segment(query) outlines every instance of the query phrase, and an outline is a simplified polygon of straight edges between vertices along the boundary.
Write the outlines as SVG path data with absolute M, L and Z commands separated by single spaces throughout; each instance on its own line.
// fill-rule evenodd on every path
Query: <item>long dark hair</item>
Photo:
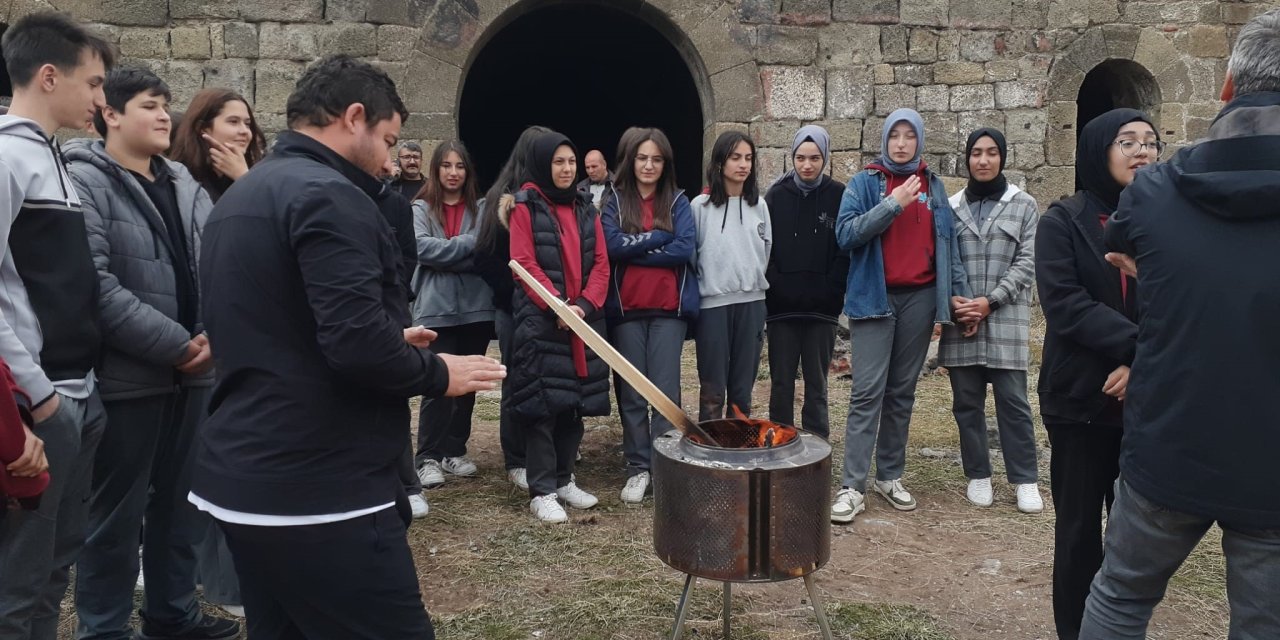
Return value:
M 506 194 L 513 194 L 522 186 L 521 178 L 529 173 L 524 164 L 536 138 L 552 130 L 546 127 L 535 125 L 526 128 L 520 135 L 514 145 L 508 159 L 492 185 L 486 193 L 483 208 L 480 214 L 479 227 L 476 243 L 478 251 L 491 252 L 496 242 L 501 224 L 499 217 L 500 198 Z
M 444 215 L 444 189 L 439 177 L 440 167 L 450 152 L 457 153 L 465 169 L 466 173 L 461 188 L 462 201 L 467 211 L 476 211 L 477 193 L 476 178 L 470 155 L 463 144 L 456 140 L 449 140 L 441 143 L 436 147 L 431 156 L 424 182 L 416 197 L 426 202 L 428 210 L 435 216 L 442 226 L 445 224 Z
M 616 164 L 617 170 L 613 197 L 618 199 L 620 227 L 627 233 L 643 233 L 643 215 L 638 181 L 635 171 L 635 161 L 640 148 L 646 142 L 652 142 L 657 146 L 664 163 L 654 195 L 653 229 L 673 231 L 671 205 L 677 191 L 672 147 L 667 137 L 660 129 L 631 127 L 624 132 L 619 140 Z
M 209 88 L 197 93 L 184 113 L 176 132 L 168 154 L 169 158 L 186 166 L 196 180 L 207 188 L 213 187 L 219 194 L 229 188 L 233 181 L 214 170 L 209 154 L 208 145 L 202 138 L 202 134 L 212 127 L 213 122 L 222 112 L 226 104 L 232 101 L 244 103 L 249 114 L 249 126 L 253 137 L 245 153 L 246 164 L 251 168 L 265 155 L 265 140 L 253 111 L 247 100 L 237 92 L 223 88 Z
M 741 197 L 749 206 L 755 206 L 759 201 L 758 180 L 758 165 L 755 157 L 756 147 L 751 137 L 739 131 L 726 131 L 717 138 L 712 148 L 711 157 L 706 170 L 706 181 L 710 190 L 710 202 L 716 206 L 725 206 L 730 198 L 724 185 L 723 167 L 740 142 L 747 142 L 753 157 L 750 174 L 744 184 Z

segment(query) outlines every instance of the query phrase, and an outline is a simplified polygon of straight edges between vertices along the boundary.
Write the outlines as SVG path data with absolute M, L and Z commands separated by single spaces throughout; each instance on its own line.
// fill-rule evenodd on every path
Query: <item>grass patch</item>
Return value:
M 857 640 L 952 640 L 952 636 L 943 630 L 933 617 L 918 607 L 905 605 L 854 603 L 832 605 L 827 607 L 835 636 Z

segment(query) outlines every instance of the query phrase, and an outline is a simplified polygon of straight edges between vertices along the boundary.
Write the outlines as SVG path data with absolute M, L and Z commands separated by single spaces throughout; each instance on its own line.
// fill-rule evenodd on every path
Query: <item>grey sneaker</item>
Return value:
M 418 467 L 417 474 L 424 488 L 433 488 L 445 484 L 445 478 L 444 473 L 440 462 L 431 459 L 427 459 Z
M 442 459 L 440 463 L 443 470 L 448 473 L 459 476 L 471 476 L 477 474 L 477 466 L 465 456 L 459 456 L 457 457 L 447 457 Z
M 853 522 L 855 516 L 865 510 L 865 503 L 863 494 L 854 489 L 848 488 L 843 488 L 836 493 L 836 498 L 832 506 L 830 518 L 833 523 L 846 524 Z
M 917 509 L 917 504 L 915 499 L 911 495 L 903 486 L 900 479 L 889 481 L 877 481 L 874 483 L 876 491 L 890 503 L 895 509 L 903 511 L 911 511 Z

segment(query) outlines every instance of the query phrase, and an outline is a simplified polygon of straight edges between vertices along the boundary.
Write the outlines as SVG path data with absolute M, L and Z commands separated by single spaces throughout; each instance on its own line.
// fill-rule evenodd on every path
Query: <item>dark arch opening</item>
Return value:
M 645 19 L 603 4 L 555 4 L 522 14 L 500 30 L 481 49 L 468 69 L 459 104 L 459 135 L 472 153 L 481 184 L 488 186 L 506 160 L 517 137 L 527 125 L 541 124 L 566 134 L 579 149 L 580 178 L 582 161 L 588 149 L 601 149 L 613 170 L 618 137 L 629 126 L 650 126 L 662 129 L 672 142 L 678 184 L 692 194 L 701 188 L 703 126 L 702 105 L 691 69 L 672 42 Z
M 1088 72 L 1078 92 L 1076 132 L 1078 136 L 1089 121 L 1106 112 L 1118 108 L 1130 108 L 1142 110 L 1152 117 L 1153 121 L 1158 122 L 1161 94 L 1159 86 L 1152 74 L 1139 63 L 1124 59 L 1111 59 L 1101 63 Z M 1077 190 L 1081 186 L 1077 180 Z
M 7 70 L 7 64 L 4 58 L 3 48 L 0 46 L 0 98 L 8 98 L 12 96 L 12 86 L 11 79 Z M 0 21 L 0 38 L 2 38 L 9 25 Z

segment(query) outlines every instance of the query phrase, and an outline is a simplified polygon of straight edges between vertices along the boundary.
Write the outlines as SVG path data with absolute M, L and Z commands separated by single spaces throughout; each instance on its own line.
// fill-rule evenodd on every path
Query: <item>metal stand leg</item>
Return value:
M 685 621 L 690 592 L 696 581 L 696 577 L 688 573 L 681 596 L 678 603 L 677 614 L 672 633 L 671 640 L 679 640 L 682 636 L 684 623 Z
M 831 630 L 825 611 L 825 604 L 811 574 L 805 574 L 803 579 L 816 615 L 817 620 L 824 640 L 832 640 L 833 636 Z
M 731 582 L 724 582 L 723 591 L 723 640 L 730 640 L 731 636 Z

